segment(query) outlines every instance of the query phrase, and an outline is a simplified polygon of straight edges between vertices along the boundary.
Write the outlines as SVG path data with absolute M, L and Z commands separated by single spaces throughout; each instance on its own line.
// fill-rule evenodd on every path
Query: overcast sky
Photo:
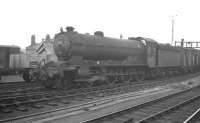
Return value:
M 67 26 L 71 26 L 75 27 L 75 30 L 81 33 L 88 33 L 93 34 L 93 32 L 99 30 L 103 31 L 105 36 L 118 38 L 122 32 L 124 39 L 131 36 L 135 37 L 140 36 L 156 39 L 159 43 L 171 43 L 171 27 L 172 16 L 175 16 L 175 40 L 179 40 L 184 37 L 187 40 L 196 40 L 200 41 L 200 0 L 0 0 L 0 44 L 7 45 L 14 44 L 24 48 L 30 44 L 31 33 L 36 35 L 36 42 L 40 42 L 48 32 L 53 37 L 55 33 L 58 33 L 61 26 L 64 28 Z

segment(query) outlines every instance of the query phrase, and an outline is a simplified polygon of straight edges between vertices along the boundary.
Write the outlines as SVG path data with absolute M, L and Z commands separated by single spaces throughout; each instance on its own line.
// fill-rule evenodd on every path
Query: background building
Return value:
M 32 35 L 31 38 L 31 45 L 27 47 L 26 48 L 26 55 L 29 57 L 30 65 L 33 66 L 37 64 L 41 64 L 40 65 L 47 63 L 51 61 L 57 61 L 57 58 L 54 51 L 53 46 L 53 38 L 52 40 L 49 34 L 47 34 L 44 40 L 43 38 L 42 41 L 40 43 L 36 43 L 35 39 L 35 35 Z

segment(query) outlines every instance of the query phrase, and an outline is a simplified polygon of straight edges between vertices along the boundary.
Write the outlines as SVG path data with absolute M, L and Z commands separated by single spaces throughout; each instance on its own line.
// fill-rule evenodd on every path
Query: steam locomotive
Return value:
M 94 35 L 85 34 L 81 34 L 75 31 L 73 27 L 67 27 L 65 31 L 61 30 L 61 32 L 55 35 L 54 40 L 54 49 L 58 59 L 58 63 L 50 63 L 45 65 L 42 76 L 44 77 L 43 81 L 50 87 L 62 87 L 66 86 L 69 87 L 73 85 L 78 83 L 84 85 L 92 86 L 102 84 L 114 84 L 118 82 L 131 82 L 135 80 L 141 80 L 151 78 L 174 75 L 183 73 L 194 72 L 199 70 L 200 62 L 200 51 L 195 49 L 189 48 L 177 47 L 166 44 L 161 44 L 152 39 L 148 38 L 138 37 L 131 37 L 128 39 L 119 39 L 107 37 L 104 36 L 103 32 L 99 31 L 95 32 Z

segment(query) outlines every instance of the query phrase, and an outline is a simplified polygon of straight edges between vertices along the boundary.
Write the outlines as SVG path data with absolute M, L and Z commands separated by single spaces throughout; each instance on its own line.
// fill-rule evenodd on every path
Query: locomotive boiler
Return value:
M 98 31 L 93 35 L 78 34 L 77 32 L 74 32 L 72 27 L 67 27 L 67 32 L 63 32 L 56 35 L 55 37 L 54 46 L 55 52 L 59 60 L 64 60 L 71 64 L 76 64 L 75 60 L 72 63 L 72 60 L 76 58 L 77 61 L 79 59 L 84 60 L 99 61 L 105 60 L 120 61 L 129 60 L 126 58 L 131 58 L 132 62 L 130 62 L 130 65 L 133 61 L 136 64 L 144 64 L 144 56 L 145 50 L 144 45 L 141 41 L 133 40 L 127 40 L 104 37 L 104 36 L 103 32 Z

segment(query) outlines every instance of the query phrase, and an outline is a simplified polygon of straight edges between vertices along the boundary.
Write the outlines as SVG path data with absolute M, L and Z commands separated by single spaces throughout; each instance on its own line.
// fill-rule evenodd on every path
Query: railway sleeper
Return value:
M 47 102 L 46 105 L 53 106 L 57 106 L 59 105 L 55 102 Z
M 49 101 L 53 99 L 48 98 L 42 98 L 40 99 L 31 100 L 31 104 L 32 103 L 44 102 Z
M 14 100 L 16 101 L 10 103 L 6 103 L 6 102 L 0 104 L 0 107 L 7 107 L 14 106 L 18 106 L 22 104 L 22 102 Z
M 42 98 L 40 97 L 44 95 L 39 94 L 37 95 L 31 95 L 23 96 L 19 95 L 21 96 L 11 97 L 6 97 L 8 98 L 4 97 L 6 98 L 2 98 L 1 97 L 0 102 L 9 102 L 7 103 L 12 102 L 15 100 L 21 100 L 19 101 L 24 100 L 26 100 L 32 98 Z
M 68 100 L 61 100 L 58 102 L 65 104 L 69 104 L 72 103 Z
M 5 113 L 9 113 L 12 112 L 10 108 L 10 107 L 14 106 L 16 110 L 22 111 L 26 111 L 28 110 L 25 105 L 30 104 L 27 106 L 30 106 L 34 108 L 41 108 L 45 107 L 34 103 L 43 102 L 44 102 L 52 100 L 53 99 L 43 98 L 41 99 L 32 100 L 34 99 L 30 100 L 22 101 L 16 101 L 13 103 L 8 103 L 10 104 L 6 103 L 1 103 L 0 106 L 0 110 Z M 46 104 L 46 105 L 53 106 L 57 106 L 58 104 L 54 102 L 49 102 L 47 103 Z
M 12 97 L 10 98 L 9 96 L 8 98 L 4 98 L 0 99 L 0 102 L 5 102 L 9 103 L 14 101 L 15 99 L 16 101 L 16 97 Z
M 17 106 L 15 109 L 19 111 L 29 111 L 29 109 L 25 106 Z
M 4 113 L 12 113 L 14 111 L 9 107 L 0 107 L 0 111 Z
M 44 108 L 44 106 L 40 104 L 32 104 L 31 107 L 34 108 L 39 109 Z
M 133 123 L 134 122 L 133 118 L 132 118 L 125 116 L 119 116 L 121 117 L 113 118 L 113 123 Z
M 4 104 L 4 106 L 8 107 L 10 106 L 14 106 L 18 107 L 16 106 L 27 105 L 28 104 L 33 105 L 34 103 L 43 102 L 51 100 L 47 98 L 44 98 L 40 99 L 34 99 L 36 100 L 32 99 L 24 101 L 16 101 L 12 103 L 8 104 Z

